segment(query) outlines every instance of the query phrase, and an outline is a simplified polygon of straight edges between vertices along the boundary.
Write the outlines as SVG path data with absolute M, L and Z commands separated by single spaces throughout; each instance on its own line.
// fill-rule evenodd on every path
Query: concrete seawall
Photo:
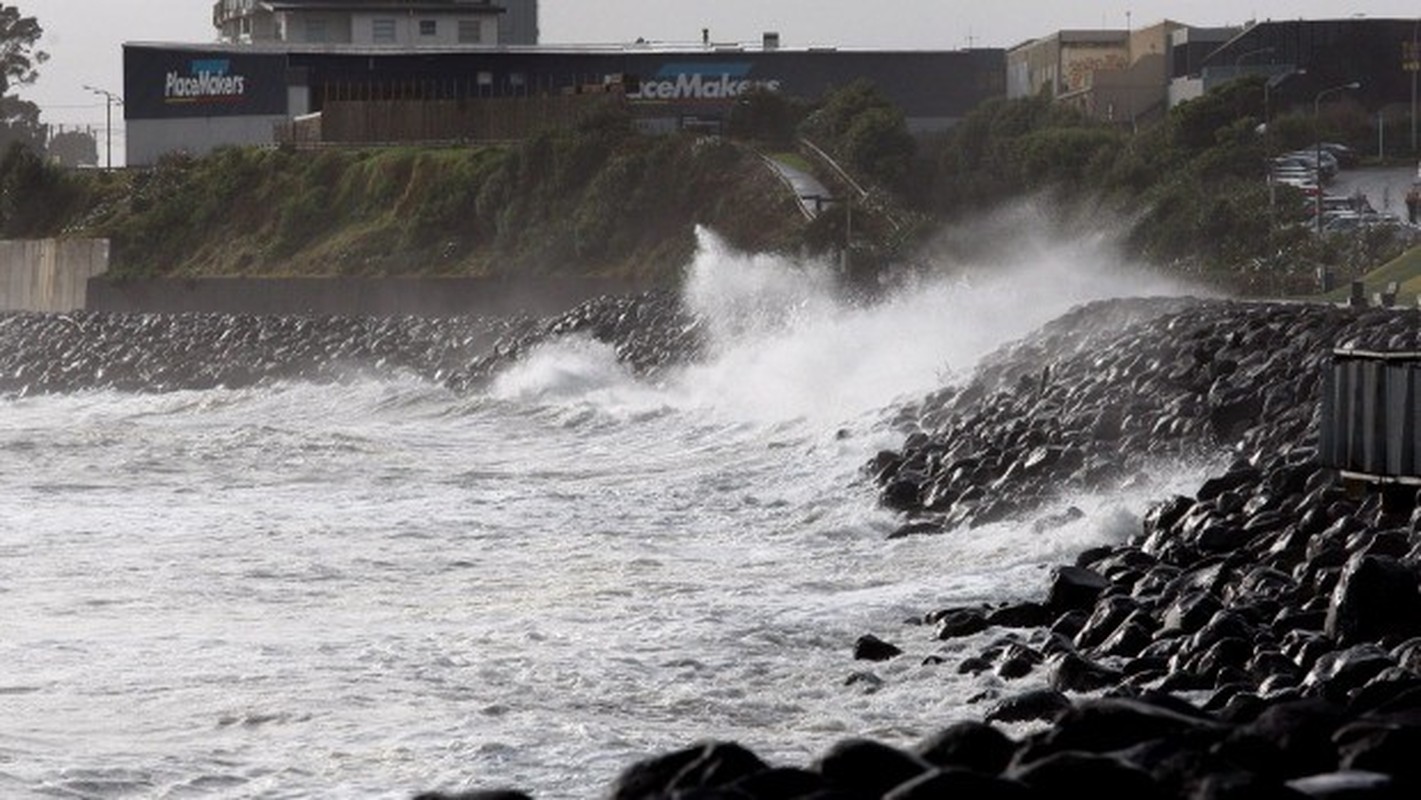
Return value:
M 599 295 L 632 293 L 652 288 L 652 284 L 622 279 L 581 277 L 540 277 L 498 278 L 462 277 L 434 278 L 252 278 L 116 279 L 98 277 L 89 281 L 86 308 L 93 311 L 128 313 L 176 313 L 195 312 L 269 315 L 416 316 L 444 317 L 465 315 L 500 316 L 522 313 L 545 315 L 557 314 Z
M 42 240 L 0 240 L 0 311 L 19 311 L 60 313 L 85 309 L 87 302 L 87 287 L 90 279 L 107 271 L 109 256 L 109 241 L 104 239 L 46 239 Z

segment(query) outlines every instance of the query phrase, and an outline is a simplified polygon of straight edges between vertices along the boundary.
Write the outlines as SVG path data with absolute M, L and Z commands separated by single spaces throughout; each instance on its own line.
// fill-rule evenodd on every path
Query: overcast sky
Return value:
M 828 45 L 846 47 L 953 49 L 970 46 L 1005 47 L 1064 28 L 1141 27 L 1167 18 L 1199 26 L 1238 24 L 1251 20 L 1356 16 L 1413 18 L 1421 14 L 1418 0 L 1175 0 L 1087 2 L 1080 0 L 696 0 L 540 0 L 542 42 L 558 44 L 631 42 L 639 37 L 662 42 L 696 42 L 706 27 L 715 41 L 757 42 L 764 31 L 778 31 L 783 47 Z M 212 0 L 7 0 L 28 16 L 36 16 L 46 32 L 40 46 L 51 55 L 36 84 L 20 92 L 42 106 L 45 122 L 92 126 L 101 132 L 105 122 L 105 100 L 85 89 L 86 85 L 115 92 L 122 91 L 121 44 L 126 41 L 213 41 Z M 121 142 L 122 113 L 115 107 L 114 127 Z

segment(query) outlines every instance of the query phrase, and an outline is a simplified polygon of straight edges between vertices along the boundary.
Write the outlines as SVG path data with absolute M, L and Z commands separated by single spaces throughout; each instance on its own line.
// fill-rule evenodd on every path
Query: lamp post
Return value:
M 1418 19 L 1413 28 L 1413 37 L 1406 51 L 1404 62 L 1404 68 L 1411 73 L 1410 143 L 1413 156 L 1417 153 L 1418 142 L 1417 121 L 1418 89 L 1418 73 L 1421 69 L 1421 41 L 1418 41 L 1418 34 L 1421 34 L 1421 19 Z
M 1235 77 L 1238 77 L 1243 60 L 1251 56 L 1271 53 L 1275 52 L 1276 47 L 1268 46 L 1247 51 L 1237 56 L 1234 61 L 1235 73 Z
M 98 95 L 104 96 L 106 100 L 106 124 L 105 128 L 106 142 L 106 169 L 112 170 L 112 109 L 115 104 L 122 105 L 123 101 L 120 96 L 107 90 L 85 85 L 83 88 Z
M 1314 208 L 1315 212 L 1315 231 L 1320 235 L 1322 228 L 1322 173 L 1321 160 L 1320 103 L 1323 97 L 1330 94 L 1348 90 L 1355 90 L 1361 87 L 1360 82 L 1355 81 L 1332 87 L 1319 91 L 1315 97 L 1314 104 L 1314 112 L 1315 158 L 1316 191 Z
M 1271 159 L 1271 92 L 1292 76 L 1306 73 L 1306 68 L 1295 68 L 1288 71 L 1270 76 L 1264 83 L 1263 112 L 1263 142 L 1265 157 L 1265 164 L 1268 171 L 1270 211 L 1276 206 L 1276 183 L 1273 177 L 1273 165 Z

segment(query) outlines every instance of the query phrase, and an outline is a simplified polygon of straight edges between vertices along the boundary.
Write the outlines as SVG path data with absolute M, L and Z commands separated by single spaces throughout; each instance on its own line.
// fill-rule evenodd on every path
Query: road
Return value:
M 812 219 L 831 205 L 829 190 L 815 177 L 795 167 L 777 160 L 767 155 L 765 159 L 768 166 L 777 172 L 795 195 L 805 216 Z
M 1341 171 L 1327 188 L 1328 194 L 1352 196 L 1359 192 L 1367 197 L 1373 209 L 1379 212 L 1395 214 L 1399 219 L 1406 220 L 1407 214 L 1405 196 L 1418 177 L 1418 169 L 1409 167 L 1368 167 Z

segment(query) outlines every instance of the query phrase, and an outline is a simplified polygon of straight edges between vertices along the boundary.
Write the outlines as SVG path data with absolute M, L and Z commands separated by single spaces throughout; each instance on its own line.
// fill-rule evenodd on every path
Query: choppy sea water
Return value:
M 902 443 L 887 421 L 896 405 L 968 374 L 977 358 L 1087 299 L 1170 289 L 1119 270 L 1099 243 L 1018 251 L 961 279 L 914 285 L 872 308 L 838 303 L 817 267 L 730 253 L 708 235 L 686 278 L 686 301 L 709 320 L 714 344 L 706 360 L 648 383 L 628 374 L 606 346 L 580 339 L 549 343 L 477 393 L 459 393 L 405 374 L 360 372 L 333 383 L 273 383 L 240 390 L 130 394 L 104 391 L 0 399 L 0 796 L 94 798 L 405 798 L 420 790 L 513 787 L 543 798 L 597 797 L 631 761 L 708 738 L 737 739 L 770 761 L 803 765 L 842 737 L 867 736 L 905 744 L 984 709 L 968 699 L 1003 682 L 956 674 L 954 658 L 982 640 L 939 644 L 910 618 L 941 606 L 1038 597 L 1048 566 L 1132 532 L 1149 500 L 1197 484 L 1197 469 L 1162 464 L 1154 483 L 1128 495 L 1061 498 L 1087 511 L 1085 519 L 1039 532 L 1026 520 L 943 536 L 886 540 L 899 521 L 879 508 L 862 466 L 880 449 Z M 885 665 L 852 661 L 853 640 L 872 631 L 908 651 Z M 877 687 L 844 679 L 868 668 L 883 680 Z

